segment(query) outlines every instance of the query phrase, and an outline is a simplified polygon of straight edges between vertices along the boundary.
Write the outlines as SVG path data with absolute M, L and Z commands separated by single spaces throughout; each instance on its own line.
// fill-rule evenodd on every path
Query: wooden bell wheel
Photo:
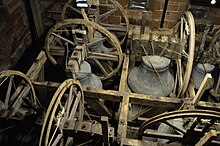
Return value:
M 179 39 L 181 44 L 183 44 L 183 48 L 181 53 L 181 57 L 177 60 L 176 59 L 177 66 L 177 70 L 178 86 L 177 97 L 181 97 L 184 95 L 189 83 L 191 75 L 193 64 L 194 59 L 195 43 L 195 24 L 193 16 L 191 12 L 187 11 L 181 15 L 181 18 L 179 24 L 177 28 L 179 29 L 173 31 L 175 33 L 177 38 Z
M 215 34 L 212 39 L 212 40 L 209 45 L 209 46 L 205 52 L 202 57 L 206 57 L 202 59 L 206 60 L 204 61 L 211 64 L 219 64 L 220 60 L 219 61 L 220 55 L 220 50 L 219 52 L 220 48 L 220 28 Z
M 89 8 L 89 9 L 87 13 L 88 17 L 94 18 L 94 22 L 95 22 L 102 26 L 106 28 L 111 32 L 115 32 L 124 30 L 124 26 L 126 28 L 125 31 L 125 33 L 122 39 L 120 39 L 120 44 L 122 45 L 124 42 L 129 31 L 129 21 L 127 13 L 121 5 L 120 3 L 115 0 L 109 0 L 105 2 L 107 3 L 101 3 L 96 5 L 95 12 Z M 73 5 L 75 1 L 71 0 L 68 0 L 65 4 L 62 10 L 61 16 L 61 20 L 63 20 L 69 18 L 76 18 L 76 15 L 82 15 L 81 10 L 78 9 L 73 6 Z M 112 15 L 116 13 L 114 12 L 120 12 L 122 16 L 125 20 L 125 24 L 120 23 L 119 25 L 114 24 L 110 24 L 109 20 L 110 18 L 108 17 L 114 16 Z M 74 13 L 71 16 L 67 17 L 66 14 L 68 14 L 69 11 Z M 103 13 L 102 11 L 103 9 Z M 94 14 L 91 14 L 92 13 Z
M 142 124 L 139 129 L 139 139 L 142 140 L 143 136 L 144 136 L 161 139 L 166 139 L 168 143 L 177 142 L 178 144 L 189 145 L 194 145 L 199 142 L 199 141 L 204 135 L 206 133 L 213 129 L 218 130 L 213 127 L 218 127 L 218 120 L 220 119 L 220 115 L 219 112 L 212 111 L 206 110 L 179 110 L 181 111 L 176 111 L 164 113 L 153 117 L 149 119 Z M 166 130 L 169 126 L 173 131 L 173 133 L 162 133 L 158 131 L 156 127 L 157 127 L 161 124 L 167 125 L 166 126 Z M 214 144 L 219 144 L 219 141 L 215 140 L 214 140 L 210 142 Z M 173 121 L 182 122 L 182 126 L 177 126 L 178 124 Z M 191 140 L 187 139 L 191 137 Z
M 123 58 L 121 47 L 119 42 L 117 38 L 105 28 L 101 26 L 96 23 L 87 21 L 82 19 L 65 19 L 64 21 L 57 23 L 54 27 L 50 29 L 46 37 L 45 44 L 45 49 L 47 56 L 51 62 L 55 65 L 60 62 L 56 61 L 61 59 L 59 58 L 63 58 L 66 67 L 68 61 L 71 59 L 71 55 L 77 45 L 82 46 L 86 50 L 83 55 L 85 59 L 89 59 L 94 61 L 99 70 L 95 74 L 100 77 L 100 79 L 104 80 L 109 78 L 116 74 L 120 68 Z M 96 50 L 91 49 L 92 47 L 101 42 L 106 43 L 111 46 L 111 48 L 100 52 Z M 103 37 L 99 40 L 93 40 L 92 38 L 95 32 L 96 31 L 101 33 Z M 76 31 L 80 35 L 75 34 Z M 63 66 L 62 62 L 60 65 Z
M 37 99 L 34 88 L 31 81 L 30 80 L 26 75 L 21 72 L 12 70 L 8 70 L 0 72 L 0 87 L 1 95 L 0 100 L 2 105 L 1 106 L 1 110 L 3 114 L 3 116 L 10 117 L 15 117 L 22 118 L 27 112 L 32 113 L 34 112 L 33 108 L 37 103 Z
M 73 138 L 69 137 L 67 138 L 65 137 L 63 128 L 67 128 L 70 130 L 74 130 L 76 122 L 77 120 L 78 124 L 79 127 L 83 119 L 84 109 L 84 96 L 80 83 L 77 81 L 72 79 L 68 79 L 63 82 L 58 88 L 53 96 L 46 113 L 44 119 L 39 142 L 39 146 L 50 146 L 61 145 L 59 146 L 69 145 L 73 142 Z

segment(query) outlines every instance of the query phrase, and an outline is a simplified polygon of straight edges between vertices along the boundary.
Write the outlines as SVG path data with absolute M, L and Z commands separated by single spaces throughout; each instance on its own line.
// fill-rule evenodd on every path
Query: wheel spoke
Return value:
M 187 131 L 175 125 L 169 121 L 168 120 L 164 122 L 164 123 L 172 128 L 177 131 L 182 133 L 183 134 L 187 133 L 185 132 Z
M 177 71 L 179 82 L 178 81 L 179 86 L 178 93 L 179 95 L 182 89 L 180 88 L 183 86 L 183 82 L 182 69 L 181 61 L 179 58 L 177 61 Z
M 74 46 L 75 44 L 75 43 L 59 35 L 55 33 L 50 33 L 53 35 L 59 38 L 64 41 L 69 43 L 70 44 Z
M 114 69 L 112 67 L 111 63 L 108 61 L 104 60 L 100 60 L 100 64 L 101 64 L 108 74 L 112 72 Z
M 72 79 L 67 79 L 60 85 L 52 98 L 52 99 L 47 110 L 42 128 L 39 143 L 39 145 L 46 146 L 50 145 L 55 145 L 59 144 L 64 145 L 66 141 L 66 139 L 62 139 L 64 126 L 70 118 L 71 129 L 74 130 L 75 126 L 74 117 L 75 119 L 76 114 L 76 110 L 79 109 L 78 121 L 81 123 L 83 119 L 83 110 L 80 109 L 84 109 L 84 98 L 82 88 L 79 82 Z M 81 96 L 78 98 L 74 96 L 76 96 Z M 70 94 L 67 97 L 66 94 Z M 61 103 L 62 101 L 63 105 Z M 51 129 L 53 128 L 54 130 Z
M 73 96 L 73 86 L 71 86 L 70 89 L 67 101 L 67 107 L 65 104 L 66 111 L 66 115 L 69 116 L 70 109 L 71 105 L 72 102 L 74 97 Z
M 49 145 L 48 146 L 57 146 L 57 144 L 58 144 L 63 136 L 63 134 L 58 134 L 58 136 L 56 137 L 56 139 L 54 140 L 53 144 L 52 141 L 51 142 L 52 144 L 49 143 Z M 51 140 L 52 140 L 52 139 Z
M 14 79 L 14 76 L 10 76 L 8 87 L 5 100 L 4 104 L 6 109 L 8 108 L 9 100 L 11 92 L 13 79 Z M 15 88 L 15 90 L 16 90 L 16 89 Z
M 109 53 L 110 54 L 102 53 L 94 52 L 90 52 L 89 51 L 88 56 L 89 54 L 88 59 L 96 59 L 100 60 L 113 61 L 117 62 L 118 60 L 118 56 L 114 55 L 112 55 Z
M 55 131 L 54 131 L 50 140 L 48 146 L 50 146 L 53 141 L 54 138 L 59 127 L 59 129 L 61 129 L 60 133 L 61 132 L 62 135 L 62 128 L 60 128 L 60 124 L 62 119 L 63 113 L 64 115 L 65 110 L 63 107 L 62 110 L 58 112 L 56 126 Z
M 79 14 L 82 14 L 81 11 L 75 8 L 70 5 L 67 5 L 67 7 L 68 7 L 73 11 Z
M 182 55 L 183 57 L 188 58 L 189 57 L 185 50 L 183 50 Z
M 95 41 L 94 41 L 88 44 L 87 43 L 87 47 L 89 47 L 102 43 L 107 40 L 107 37 L 105 37 L 99 40 Z
M 64 56 L 65 52 L 65 49 L 63 47 L 57 46 L 51 46 L 50 50 L 51 54 L 51 55 L 58 56 Z
M 180 39 L 183 44 L 183 32 L 184 34 L 183 27 L 183 18 L 181 17 L 180 30 Z
M 139 139 L 142 139 L 142 137 L 146 130 L 150 129 L 156 125 L 158 125 L 158 124 L 173 120 L 180 118 L 184 119 L 201 119 L 210 120 L 208 119 L 218 120 L 220 119 L 220 115 L 218 112 L 207 110 L 179 110 L 181 111 L 176 111 L 164 113 L 153 117 L 149 119 L 142 124 L 139 129 Z M 194 129 L 194 127 L 202 125 L 198 122 L 194 122 L 193 125 L 192 123 L 189 130 L 186 131 L 187 133 L 186 135 L 187 136 L 195 136 L 196 138 L 196 135 L 193 135 L 191 134 L 193 133 L 190 133 L 190 129 Z M 171 125 L 171 127 L 179 131 L 185 132 L 184 130 L 183 130 L 178 127 Z M 211 124 L 214 126 L 214 125 L 213 121 Z M 189 135 L 187 135 L 188 133 L 192 135 Z M 185 124 L 187 123 L 183 123 L 183 125 Z M 168 125 L 170 125 L 169 122 Z M 182 136 L 184 135 L 179 135 Z M 188 124 L 190 124 L 189 122 Z M 185 126 L 187 126 L 186 124 Z M 158 134 L 157 136 L 159 136 Z M 204 128 L 204 125 L 203 126 Z
M 103 21 L 104 20 L 118 10 L 115 8 L 111 10 L 104 13 L 100 15 L 100 21 Z
M 143 132 L 143 136 L 152 137 L 164 139 L 167 139 L 173 141 L 182 141 L 183 137 L 183 135 L 170 134 L 164 133 L 155 132 L 154 130 L 154 132 L 148 131 L 144 133 Z
M 68 120 L 73 120 L 74 115 L 75 116 L 77 108 L 79 104 L 81 96 L 81 95 L 80 91 L 79 94 L 78 92 L 75 98 L 74 104 L 70 114 L 68 118 Z
M 1 81 L 0 86 L 10 77 L 8 76 L 6 77 Z
M 77 45 L 81 46 L 85 45 L 86 47 L 85 49 L 90 48 L 88 47 L 94 45 L 105 42 L 112 48 L 107 48 L 107 51 L 99 52 L 90 52 L 84 51 L 83 54 L 86 57 L 82 59 L 94 59 L 112 62 L 108 64 L 113 64 L 114 62 L 114 67 L 110 68 L 109 65 L 107 72 L 101 67 L 101 71 L 104 73 L 98 74 L 101 80 L 104 80 L 109 78 L 116 74 L 117 71 L 119 70 L 122 63 L 123 58 L 120 43 L 117 38 L 113 34 L 103 27 L 97 24 L 98 23 L 91 22 L 87 19 L 85 20 L 83 19 L 67 19 L 63 21 L 58 23 L 52 28 L 51 29 L 47 35 L 45 43 L 45 47 L 47 56 L 49 59 L 54 65 L 59 64 L 62 66 L 64 65 L 59 62 L 57 62 L 58 59 L 62 59 L 62 60 L 66 59 L 67 65 L 71 58 L 68 58 L 66 54 L 71 51 L 73 53 L 70 55 L 74 55 L 75 47 Z M 79 29 L 72 29 L 73 35 L 73 40 L 72 42 L 70 37 L 69 39 L 64 37 L 65 35 L 64 36 L 55 31 L 60 29 L 65 26 L 71 26 L 69 25 L 74 26 L 85 26 L 85 29 L 79 31 L 78 33 Z M 94 42 L 92 42 L 92 37 L 90 37 L 94 35 L 94 31 L 88 32 L 88 28 L 90 28 L 95 31 L 99 31 L 105 37 L 98 38 L 101 39 Z M 54 43 L 51 42 L 55 40 L 56 37 L 57 39 L 62 42 L 58 45 L 58 41 Z M 66 44 L 74 45 L 74 48 L 69 46 L 69 47 L 64 46 L 64 41 Z M 80 37 L 82 36 L 86 38 L 84 39 L 79 40 L 77 37 Z M 85 12 L 81 13 L 83 14 L 84 18 L 87 18 L 85 13 Z M 56 47 L 52 48 L 51 46 L 58 46 L 60 45 L 62 47 Z M 70 66 L 66 65 L 68 66 L 64 66 L 65 70 L 66 69 Z M 79 32 L 79 35 L 74 34 L 74 30 L 78 34 Z M 113 71 L 109 72 L 108 71 L 112 70 Z M 74 27 L 77 28 L 79 27 Z M 116 52 L 111 52 L 114 51 Z M 100 64 L 99 62 L 98 65 Z
M 13 105 L 12 104 L 12 108 L 14 108 L 16 110 L 21 106 L 22 98 L 26 97 L 29 93 L 30 91 L 30 86 L 26 85 L 28 86 L 25 86 L 23 90 L 22 90 L 20 94 L 17 98 Z
M 95 59 L 92 60 L 94 60 L 96 64 L 102 72 L 102 74 L 103 72 L 105 76 L 108 76 L 108 72 L 106 70 L 102 65 L 99 60 Z

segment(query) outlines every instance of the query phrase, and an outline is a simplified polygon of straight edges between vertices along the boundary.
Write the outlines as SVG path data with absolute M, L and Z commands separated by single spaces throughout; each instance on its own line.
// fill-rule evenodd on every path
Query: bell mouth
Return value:
M 94 39 L 93 41 L 95 42 L 101 40 L 103 38 L 101 33 L 97 31 L 95 31 L 93 38 L 94 36 L 93 40 Z M 100 47 L 104 47 L 102 42 L 98 43 L 97 43 L 89 47 L 91 49 L 95 50 Z
M 84 62 L 80 65 L 80 69 L 79 72 L 74 73 L 76 74 L 76 78 L 79 80 L 81 80 L 85 78 L 88 78 L 89 74 L 93 73 L 91 71 L 91 67 L 89 63 L 85 61 L 82 61 Z
M 155 71 L 155 70 L 159 72 L 161 72 L 166 71 L 169 67 L 171 60 L 165 57 L 159 56 L 142 56 L 141 62 L 142 60 L 142 66 L 146 69 L 151 71 Z
M 214 70 L 215 66 L 208 63 L 203 64 L 199 63 L 196 65 L 196 70 L 200 72 L 201 73 L 206 74 L 204 73 L 209 72 L 213 71 L 213 68 Z

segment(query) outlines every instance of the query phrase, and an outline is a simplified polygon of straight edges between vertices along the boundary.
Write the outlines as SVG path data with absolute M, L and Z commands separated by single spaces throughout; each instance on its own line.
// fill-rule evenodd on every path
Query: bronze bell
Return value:
M 142 56 L 141 63 L 138 67 L 133 68 L 129 74 L 128 79 L 128 83 L 130 87 L 134 92 L 139 93 L 156 96 L 167 96 L 173 91 L 174 85 L 174 78 L 170 71 L 169 72 L 169 67 L 171 60 L 165 57 L 157 56 Z
M 83 61 L 83 62 L 80 66 L 80 71 L 77 73 L 76 74 L 77 79 L 79 80 L 82 85 L 92 88 L 98 88 L 102 89 L 103 85 L 102 87 L 102 83 L 98 76 L 97 76 L 91 72 L 91 67 L 89 63 L 85 61 Z
M 206 73 L 210 73 L 214 70 L 215 66 L 208 63 L 203 64 L 199 63 L 198 63 L 193 69 L 192 77 L 195 85 L 195 89 L 199 89 L 200 86 L 202 82 L 205 77 Z M 211 88 L 213 86 L 214 82 L 214 80 L 211 80 L 209 84 L 206 89 L 206 90 Z

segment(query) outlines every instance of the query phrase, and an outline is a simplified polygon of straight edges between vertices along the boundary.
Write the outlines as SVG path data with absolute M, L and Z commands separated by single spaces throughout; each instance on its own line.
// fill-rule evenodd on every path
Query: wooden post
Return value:
M 215 137 L 217 137 L 217 133 L 216 130 L 211 130 L 203 136 L 195 146 L 208 146 Z
M 210 82 L 212 78 L 211 74 L 207 73 L 203 81 L 202 82 L 202 83 L 197 93 L 196 94 L 194 99 L 193 100 L 193 104 L 196 106 L 200 100 L 203 94 Z
M 108 129 L 109 126 L 108 117 L 104 116 L 101 116 L 102 131 L 103 136 L 103 140 L 104 146 L 106 146 L 110 145 L 109 142 L 109 130 L 108 132 L 109 128 Z
M 127 85 L 128 70 L 129 64 L 129 56 L 128 55 L 124 55 L 124 61 L 122 69 L 121 77 L 119 86 L 119 90 L 120 92 L 124 92 L 129 91 L 129 89 Z

